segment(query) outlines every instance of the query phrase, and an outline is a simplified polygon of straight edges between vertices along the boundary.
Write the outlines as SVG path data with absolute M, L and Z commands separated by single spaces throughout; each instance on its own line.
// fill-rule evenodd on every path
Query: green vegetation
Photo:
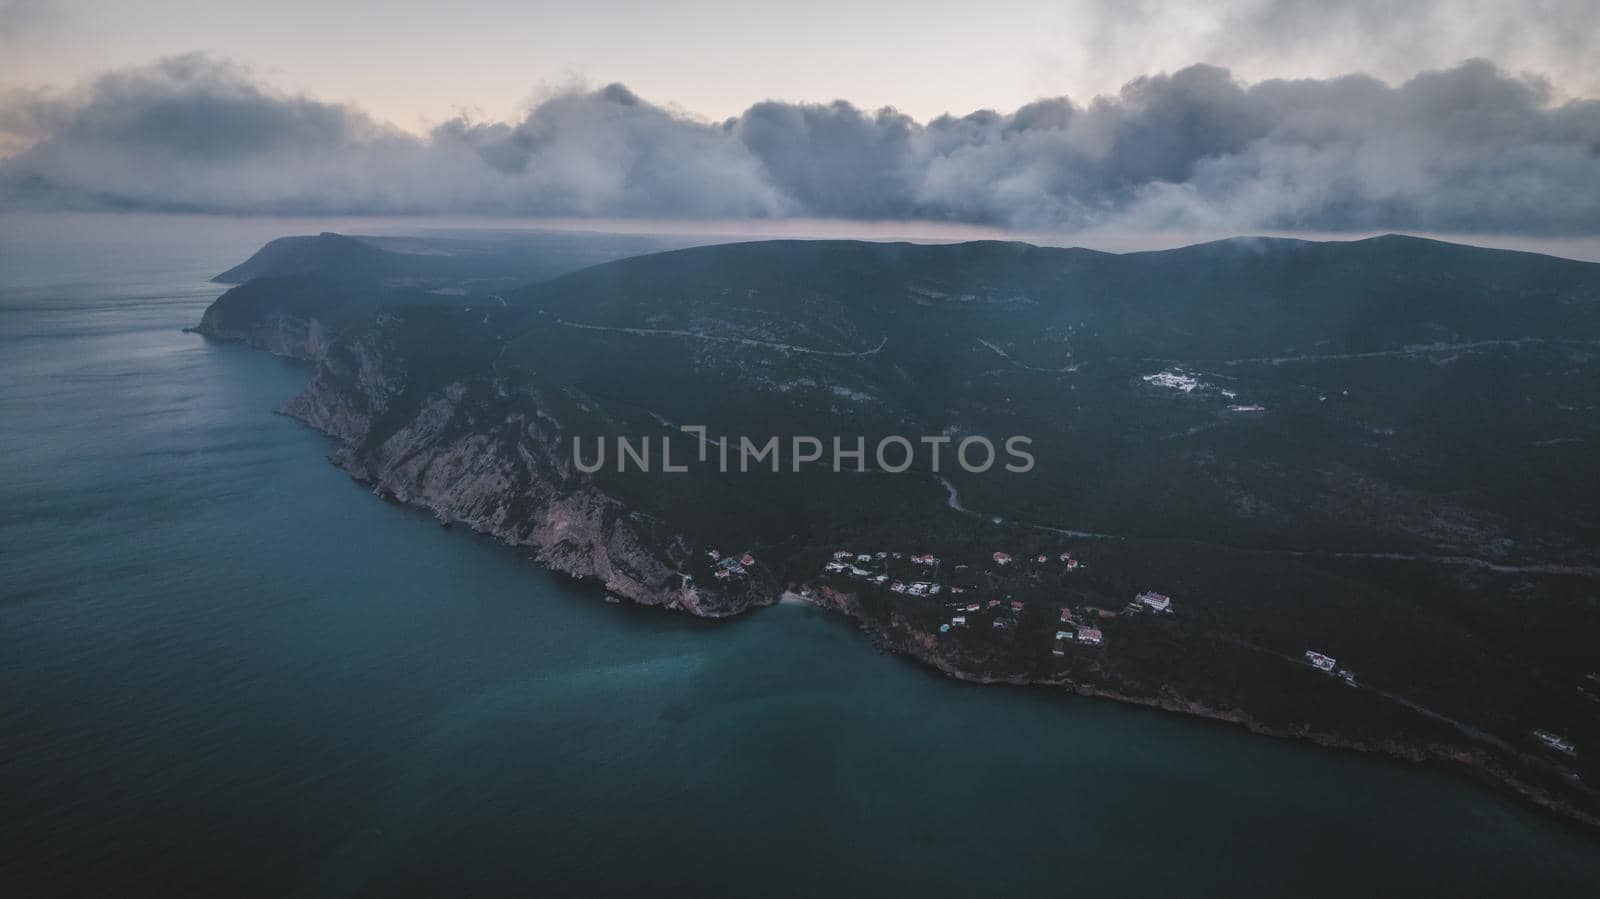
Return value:
M 715 576 L 705 549 L 754 554 L 777 581 L 830 590 L 889 644 L 979 678 L 1078 684 L 1145 701 L 1245 719 L 1263 729 L 1423 756 L 1469 758 L 1596 815 L 1600 801 L 1585 784 L 1600 778 L 1600 704 L 1584 691 L 1600 630 L 1600 265 L 1396 237 L 1341 243 L 1240 239 L 1165 252 L 1119 255 L 988 242 L 946 246 L 844 242 L 761 242 L 678 250 L 602 264 L 496 296 L 395 295 L 391 270 L 359 250 L 358 280 L 388 294 L 255 280 L 218 301 L 232 319 L 261 291 L 283 298 L 259 307 L 332 317 L 349 336 L 329 352 L 345 373 L 377 345 L 403 375 L 363 442 L 376 449 L 451 385 L 467 397 L 446 428 L 492 436 L 490 451 L 515 460 L 523 438 L 504 422 L 536 422 L 557 456 L 539 461 L 570 476 L 570 441 L 622 436 L 670 441 L 675 462 L 697 458 L 698 442 L 676 426 L 705 425 L 712 437 L 865 437 L 869 449 L 882 435 L 1031 436 L 1036 468 L 1027 474 L 962 472 L 947 446 L 941 472 L 960 497 L 957 509 L 924 455 L 910 472 L 835 473 L 821 466 L 743 473 L 695 463 L 687 474 L 599 471 L 589 482 L 694 549 L 672 563 L 702 584 Z M 914 598 L 823 567 L 838 549 L 940 556 L 939 581 L 964 593 Z M 1106 609 L 1104 645 L 1052 653 L 1061 607 Z M 1305 649 L 1326 651 L 1360 678 L 1355 689 L 1302 663 Z M 1175 614 L 1121 612 L 1138 591 L 1171 593 Z M 1533 729 L 1556 731 L 1578 746 L 1577 758 L 1556 757 L 1533 742 Z M 957 598 L 983 606 L 945 634 Z M 909 563 L 891 558 L 871 571 L 909 580 Z M 1002 571 L 987 563 L 997 549 L 1020 560 Z M 1067 550 L 1085 565 L 1067 574 L 1056 557 Z M 381 303 L 384 326 L 364 329 Z

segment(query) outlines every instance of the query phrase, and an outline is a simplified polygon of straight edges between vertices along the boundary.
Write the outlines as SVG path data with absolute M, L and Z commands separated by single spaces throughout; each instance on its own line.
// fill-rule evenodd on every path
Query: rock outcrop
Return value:
M 570 441 L 538 388 L 497 376 L 450 383 L 417 399 L 406 394 L 408 375 L 393 332 L 404 324 L 396 317 L 380 314 L 370 326 L 323 350 L 310 385 L 281 411 L 339 441 L 332 461 L 385 499 L 426 508 L 443 523 L 464 525 L 512 545 L 536 548 L 536 558 L 552 569 L 603 584 L 608 593 L 645 605 L 661 606 L 703 617 L 724 617 L 776 601 L 779 585 L 761 571 L 724 586 L 695 585 L 683 572 L 694 550 L 687 538 L 656 517 L 629 509 L 571 467 Z M 297 345 L 298 326 L 273 336 L 265 324 L 251 334 L 251 343 L 265 347 Z

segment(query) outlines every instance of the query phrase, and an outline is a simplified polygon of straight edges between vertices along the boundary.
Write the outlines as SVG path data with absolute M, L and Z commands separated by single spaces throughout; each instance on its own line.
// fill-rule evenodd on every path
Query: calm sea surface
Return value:
M 824 892 L 980 896 L 1009 892 L 1093 896 L 1600 896 L 1600 843 L 1448 773 L 1279 742 L 1168 715 L 1021 690 L 960 685 L 873 650 L 848 624 L 801 606 L 779 606 L 724 624 L 602 603 L 508 549 L 379 501 L 328 464 L 325 439 L 272 412 L 307 381 L 307 368 L 181 332 L 221 290 L 205 280 L 277 234 L 319 230 L 328 223 L 13 218 L 0 221 L 0 895 L 780 895 Z

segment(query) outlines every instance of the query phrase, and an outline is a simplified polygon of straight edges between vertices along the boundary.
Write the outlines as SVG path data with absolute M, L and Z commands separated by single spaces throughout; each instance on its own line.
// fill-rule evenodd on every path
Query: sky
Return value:
M 0 209 L 57 208 L 288 215 L 498 215 L 599 218 L 923 220 L 1016 230 L 1339 231 L 1382 229 L 1557 235 L 1600 233 L 1600 65 L 1600 1 L 1221 0 L 1213 3 L 996 0 L 769 3 L 745 2 L 330 2 L 0 0 Z

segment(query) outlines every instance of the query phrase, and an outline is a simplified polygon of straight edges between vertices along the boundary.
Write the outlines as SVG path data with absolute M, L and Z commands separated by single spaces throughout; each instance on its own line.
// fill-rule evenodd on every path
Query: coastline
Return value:
M 765 605 L 801 602 L 846 616 L 879 647 L 907 657 L 950 678 L 976 684 L 1034 687 L 1190 716 L 1242 728 L 1254 734 L 1457 770 L 1592 834 L 1600 831 L 1600 817 L 1516 775 L 1495 751 L 1463 733 L 1470 746 L 1353 739 L 1332 733 L 1267 725 L 1244 711 L 1220 709 L 1176 695 L 1138 695 L 1106 685 L 1067 678 L 995 677 L 967 669 L 938 648 L 931 635 L 887 629 L 864 613 L 855 596 L 818 587 L 810 598 L 776 581 L 771 568 L 727 591 L 695 586 L 678 573 L 695 552 L 683 534 L 648 540 L 660 528 L 639 526 L 625 505 L 558 465 L 534 466 L 535 482 L 519 481 L 513 470 L 528 457 L 492 440 L 444 436 L 441 424 L 473 399 L 467 385 L 457 383 L 431 399 L 413 419 L 375 448 L 368 441 L 373 420 L 385 409 L 386 393 L 395 378 L 379 346 L 360 338 L 343 343 L 347 359 L 336 360 L 327 342 L 264 339 L 262 333 L 214 334 L 203 323 L 193 332 L 314 364 L 312 381 L 279 412 L 333 439 L 339 447 L 328 460 L 378 497 L 423 509 L 444 525 L 461 524 L 510 546 L 536 549 L 534 559 L 552 571 L 602 584 L 605 594 L 702 618 L 728 618 Z M 503 494 L 512 487 L 539 500 L 512 510 Z M 321 334 L 315 320 L 290 331 Z M 285 323 L 279 320 L 266 330 L 282 335 Z M 502 394 L 504 384 L 478 394 Z M 562 457 L 545 446 L 544 459 Z M 534 438 L 552 442 L 554 434 Z
M 880 648 L 906 657 L 949 678 L 978 685 L 996 685 L 1067 692 L 1074 695 L 1182 715 L 1244 729 L 1251 734 L 1419 764 L 1434 765 L 1463 775 L 1552 815 L 1590 835 L 1600 835 L 1600 817 L 1520 778 L 1504 767 L 1489 750 L 1480 746 L 1468 751 L 1442 744 L 1358 740 L 1320 732 L 1273 727 L 1241 711 L 1222 710 L 1179 697 L 1143 696 L 1069 678 L 1035 679 L 1020 676 L 994 677 L 968 671 L 932 649 L 933 643 L 904 639 L 895 633 L 874 626 L 851 595 L 824 589 L 810 598 L 785 592 L 818 609 L 841 615 L 871 635 Z

